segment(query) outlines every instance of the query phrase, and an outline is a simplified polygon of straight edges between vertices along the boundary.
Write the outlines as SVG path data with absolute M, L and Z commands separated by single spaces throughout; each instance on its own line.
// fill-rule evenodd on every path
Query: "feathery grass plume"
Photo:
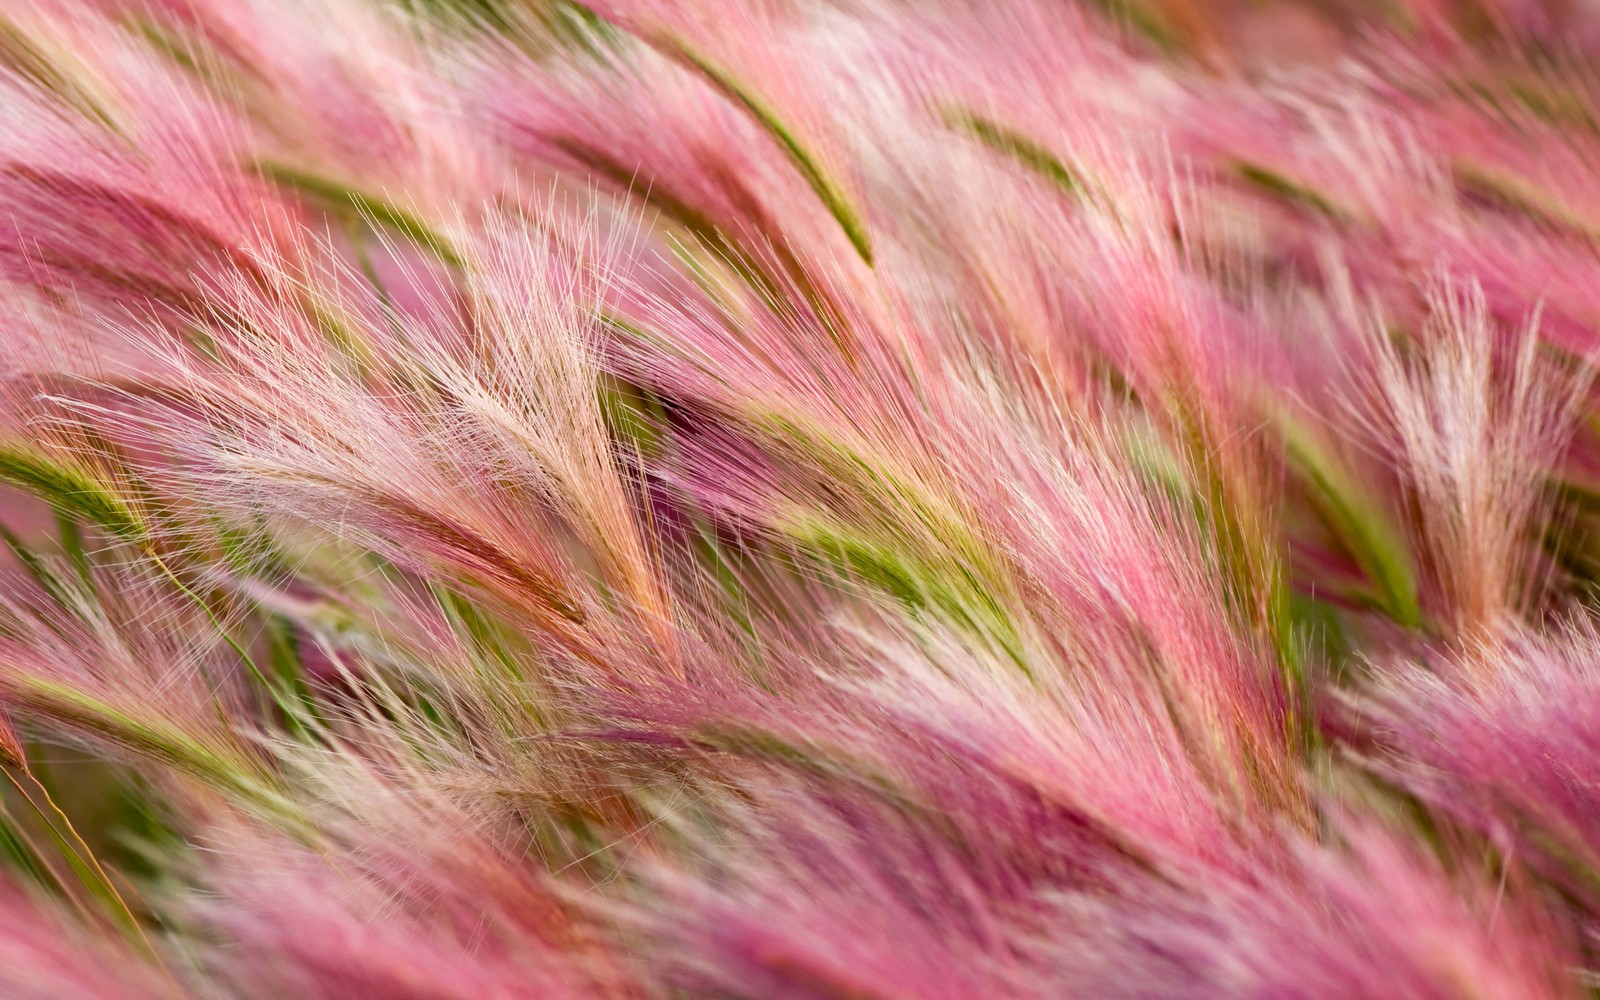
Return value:
M 1053 953 L 1048 940 L 1035 948 L 1059 964 L 1053 988 L 1071 993 L 1113 997 L 1266 995 L 1435 998 L 1467 996 L 1573 997 L 1582 991 L 1572 980 L 1570 933 L 1540 915 L 1537 893 L 1523 893 L 1517 883 L 1442 870 L 1435 859 L 1371 821 L 1344 820 L 1339 825 L 1341 844 L 1297 845 L 1292 865 L 1268 883 L 1201 882 L 1195 898 L 1171 897 L 1166 906 L 1153 903 L 1168 890 L 1153 888 L 1134 912 L 1119 912 L 1118 905 L 1090 896 L 1063 900 L 1057 921 L 1081 929 L 1084 937 Z
M 201 956 L 207 975 L 226 991 L 266 997 L 292 991 L 316 997 L 636 996 L 581 902 L 561 898 L 543 865 L 530 865 L 497 839 L 516 834 L 493 813 L 481 816 L 451 805 L 447 789 L 431 787 L 439 778 L 402 761 L 372 762 L 306 759 L 297 765 L 306 780 L 344 798 L 319 805 L 319 841 L 315 850 L 233 823 L 221 823 L 208 832 L 215 842 L 231 845 L 226 855 L 206 863 L 200 874 L 208 891 L 171 901 L 174 918 L 218 937 L 220 946 Z M 345 750 L 326 755 L 353 757 L 361 751 Z
M 1570 5 L 1018 0 L 604 0 L 18 0 L 0 6 L 0 799 L 0 994 L 33 997 L 1142 997 L 1577 997 L 1594 988 L 1600 856 L 1590 681 L 1600 569 L 1600 442 L 1591 373 L 1600 321 L 1594 13 Z
M 68 996 L 97 1000 L 173 1000 L 186 995 L 176 982 L 167 977 L 144 956 L 115 940 L 89 934 L 48 901 L 33 898 L 18 886 L 8 883 L 4 889 L 4 903 L 0 907 L 0 926 L 5 927 L 4 943 L 5 960 L 0 982 L 7 994 L 22 1000 L 48 1000 Z
M 1527 865 L 1580 905 L 1590 927 L 1596 911 L 1597 859 L 1592 822 L 1596 806 L 1592 793 L 1594 727 L 1587 690 L 1593 679 L 1594 624 L 1585 618 L 1544 635 L 1521 629 L 1496 644 L 1478 643 L 1424 670 L 1422 665 L 1396 665 L 1383 669 L 1371 694 L 1352 705 L 1352 711 L 1369 718 L 1377 731 L 1370 765 L 1437 808 L 1442 816 L 1478 832 L 1503 866 Z
M 1449 634 L 1469 639 L 1493 636 L 1517 617 L 1537 613 L 1549 571 L 1543 552 L 1541 520 L 1548 517 L 1546 483 L 1564 449 L 1583 386 L 1570 372 L 1541 357 L 1535 330 L 1500 332 L 1489 320 L 1481 293 L 1446 286 L 1431 298 L 1431 318 L 1413 347 L 1383 332 L 1373 335 L 1374 411 L 1366 417 L 1382 453 L 1400 469 L 1434 598 Z
M 272 806 L 272 780 L 266 763 L 252 747 L 259 713 L 242 666 L 235 661 L 216 616 L 190 602 L 193 593 L 172 577 L 94 570 L 84 577 L 68 561 L 34 558 L 28 565 L 36 579 L 12 582 L 1 610 L 0 681 L 8 704 L 29 721 L 48 726 L 59 736 L 67 736 L 159 764 Z

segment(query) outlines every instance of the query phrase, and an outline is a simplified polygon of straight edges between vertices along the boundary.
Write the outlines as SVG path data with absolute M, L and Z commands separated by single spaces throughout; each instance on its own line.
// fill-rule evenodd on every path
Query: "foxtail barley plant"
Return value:
M 0 771 L 0 997 L 21 1000 L 674 1000 L 1100 1000 L 1575 1000 L 1600 990 L 1600 12 L 1555 0 L 363 0 L 0 0 Z

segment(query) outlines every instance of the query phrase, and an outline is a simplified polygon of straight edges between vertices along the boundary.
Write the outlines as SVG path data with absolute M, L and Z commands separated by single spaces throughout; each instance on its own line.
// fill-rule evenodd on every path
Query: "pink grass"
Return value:
M 1600 912 L 1600 736 L 1594 719 L 1600 467 L 1592 374 L 1600 285 L 1595 18 L 1575 5 L 1130 0 L 1113 4 L 875 0 L 150 2 L 15 0 L 0 7 L 0 761 L 0 995 L 33 998 L 787 998 L 1578 998 L 1593 990 Z

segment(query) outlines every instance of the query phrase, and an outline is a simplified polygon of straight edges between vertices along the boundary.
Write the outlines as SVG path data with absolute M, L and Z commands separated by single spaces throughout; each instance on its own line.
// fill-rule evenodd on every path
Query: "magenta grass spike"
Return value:
M 1580 1000 L 1600 983 L 1600 316 L 1600 17 L 1555 0 L 1373 4 L 1217 0 L 0 0 L 0 901 L 0 997 L 30 1000 L 670 1000 L 1100 1000 Z

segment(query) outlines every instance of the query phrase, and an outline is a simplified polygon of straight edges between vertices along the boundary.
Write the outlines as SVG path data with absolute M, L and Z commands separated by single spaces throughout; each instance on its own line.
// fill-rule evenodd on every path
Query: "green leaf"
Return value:
M 360 217 L 399 233 L 432 253 L 449 266 L 460 269 L 464 262 L 448 240 L 417 215 L 379 197 L 315 173 L 273 161 L 259 161 L 254 166 L 255 171 L 266 179 L 341 212 L 353 212 Z
M 1349 472 L 1328 451 L 1320 447 L 1308 430 L 1285 418 L 1282 423 L 1290 467 L 1306 482 L 1318 515 L 1342 543 L 1364 573 L 1378 588 L 1381 603 L 1388 616 L 1408 628 L 1420 628 L 1422 619 L 1415 577 L 1404 538 L 1384 510 L 1358 487 Z
M 61 513 L 81 517 L 119 537 L 136 539 L 144 537 L 146 532 L 141 520 L 132 507 L 96 480 L 89 472 L 50 458 L 23 445 L 0 445 L 0 481 L 8 482 L 40 497 Z
M 1054 184 L 1070 197 L 1080 197 L 1085 191 L 1084 185 L 1076 173 L 1046 147 L 1022 133 L 971 112 L 959 109 L 946 112 L 945 119 L 948 124 L 971 135 L 985 145 L 1019 162 Z
M 1305 206 L 1335 221 L 1341 221 L 1349 218 L 1349 213 L 1340 208 L 1330 200 L 1314 190 L 1264 166 L 1242 161 L 1235 167 L 1240 177 L 1264 192 L 1282 201 Z
M 681 39 L 665 36 L 649 41 L 672 58 L 697 72 L 726 96 L 744 108 L 785 150 L 796 167 L 844 230 L 851 243 L 865 262 L 871 266 L 874 258 L 869 237 L 861 217 L 840 188 L 824 170 L 816 158 L 781 119 L 773 108 L 728 71 Z

